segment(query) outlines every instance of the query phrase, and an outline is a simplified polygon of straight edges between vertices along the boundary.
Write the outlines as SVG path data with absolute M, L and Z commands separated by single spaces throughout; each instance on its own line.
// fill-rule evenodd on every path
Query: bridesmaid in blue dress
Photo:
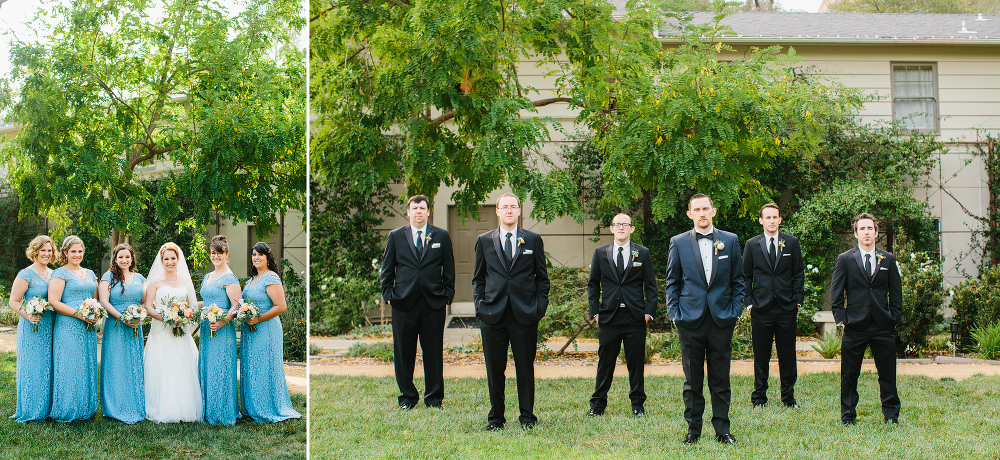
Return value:
M 39 235 L 32 240 L 26 250 L 26 255 L 33 263 L 19 272 L 12 285 L 9 305 L 20 317 L 17 333 L 16 380 L 17 402 L 15 414 L 10 417 L 18 422 L 43 421 L 49 416 L 51 404 L 52 333 L 55 315 L 54 311 L 45 311 L 39 315 L 28 315 L 21 309 L 23 304 L 37 297 L 47 300 L 49 279 L 52 271 L 46 266 L 53 260 L 55 245 L 52 239 L 45 235 Z M 34 332 L 33 326 L 37 326 L 38 331 Z
M 133 424 L 146 418 L 144 395 L 143 338 L 139 322 L 127 323 L 120 318 L 122 313 L 129 305 L 143 305 L 145 277 L 136 272 L 135 253 L 131 246 L 123 243 L 116 246 L 112 252 L 112 268 L 102 276 L 98 288 L 98 299 L 108 313 L 103 330 L 100 373 L 101 377 L 101 408 L 103 415 L 128 424 Z
M 274 258 L 268 245 L 259 241 L 252 249 L 251 260 L 252 264 L 251 275 L 242 292 L 242 297 L 259 308 L 260 316 L 247 322 L 256 326 L 256 331 L 250 332 L 246 325 L 241 326 L 241 347 L 240 358 L 241 391 L 240 396 L 244 414 L 249 415 L 257 422 L 277 422 L 288 419 L 302 417 L 292 407 L 285 377 L 283 361 L 283 333 L 279 315 L 286 310 L 285 296 Z
M 235 327 L 230 322 L 233 318 L 233 313 L 227 313 L 224 319 L 211 323 L 206 320 L 201 322 L 199 342 L 199 376 L 201 384 L 202 399 L 204 406 L 202 423 L 216 425 L 234 425 L 240 416 L 237 371 L 237 347 Z M 210 247 L 210 258 L 216 269 L 203 278 L 200 291 L 203 301 L 203 309 L 214 304 L 224 312 L 228 312 L 235 307 L 241 296 L 239 281 L 229 268 L 228 263 L 229 254 L 226 236 L 219 235 L 213 238 Z M 214 331 L 216 336 L 212 337 Z
M 48 299 L 57 313 L 53 328 L 52 404 L 49 416 L 56 421 L 65 422 L 90 419 L 96 412 L 98 404 L 97 332 L 85 330 L 89 321 L 79 318 L 76 314 L 76 310 L 84 300 L 96 296 L 97 279 L 93 271 L 80 267 L 85 251 L 83 241 L 73 234 L 64 239 L 58 260 L 62 266 L 54 271 L 49 282 Z

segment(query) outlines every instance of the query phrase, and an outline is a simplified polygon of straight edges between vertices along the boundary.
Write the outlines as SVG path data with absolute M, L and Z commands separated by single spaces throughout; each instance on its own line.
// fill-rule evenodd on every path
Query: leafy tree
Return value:
M 840 0 L 829 5 L 830 11 L 838 13 L 916 13 L 939 14 L 994 14 L 1000 12 L 1000 6 L 993 0 Z
M 0 87 L 0 110 L 5 111 L 7 120 L 22 126 L 17 138 L 2 152 L 10 183 L 21 195 L 21 216 L 79 210 L 78 227 L 102 236 L 112 235 L 112 245 L 127 237 L 140 238 L 149 228 L 142 218 L 152 200 L 165 200 L 160 205 L 176 205 L 164 196 L 151 196 L 137 180 L 136 169 L 155 161 L 179 168 L 170 188 L 192 198 L 194 218 L 185 225 L 196 229 L 214 218 L 213 210 L 235 221 L 254 221 L 259 232 L 266 234 L 277 224 L 277 215 L 289 208 L 303 209 L 305 192 L 304 55 L 289 44 L 304 22 L 298 15 L 301 5 L 295 0 L 250 0 L 242 13 L 232 16 L 217 3 L 205 0 L 82 0 L 69 3 L 54 0 L 44 3 L 32 26 L 41 31 L 45 39 L 36 43 L 16 42 L 11 53 L 12 74 Z M 198 237 L 193 252 L 205 252 Z
M 32 239 L 36 236 L 45 232 L 41 220 L 36 217 L 19 219 L 19 203 L 16 194 L 8 187 L 0 185 L 0 287 L 4 292 L 8 292 L 18 272 L 31 263 L 25 256 L 25 250 Z

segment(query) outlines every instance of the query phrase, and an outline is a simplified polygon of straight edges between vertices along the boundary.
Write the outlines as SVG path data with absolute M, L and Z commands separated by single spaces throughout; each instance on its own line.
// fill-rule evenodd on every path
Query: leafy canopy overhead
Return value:
M 311 4 L 311 98 L 316 118 L 311 153 L 313 179 L 330 185 L 346 178 L 369 184 L 399 182 L 405 185 L 404 194 L 435 195 L 441 184 L 458 188 L 451 196 L 462 214 L 471 216 L 489 193 L 504 186 L 532 199 L 534 217 L 549 220 L 564 214 L 582 218 L 574 175 L 553 163 L 543 147 L 562 126 L 558 121 L 541 117 L 538 109 L 555 103 L 571 109 L 576 127 L 590 130 L 602 159 L 605 203 L 620 208 L 632 198 L 653 192 L 652 211 L 657 221 L 673 214 L 678 195 L 696 189 L 712 195 L 720 208 L 745 200 L 753 208 L 771 192 L 753 177 L 789 149 L 811 149 L 821 134 L 816 119 L 860 106 L 860 100 L 850 91 L 796 78 L 793 53 L 774 48 L 750 51 L 742 58 L 722 63 L 721 56 L 733 50 L 721 41 L 720 13 L 711 24 L 695 25 L 680 3 L 661 1 L 630 1 L 619 11 L 611 1 L 486 1 L 416 0 L 404 2 L 315 0 Z M 666 24 L 678 33 L 665 44 L 653 32 Z
M 236 221 L 253 221 L 260 232 L 267 235 L 277 223 L 277 215 L 290 208 L 304 210 L 305 184 L 305 69 L 303 52 L 290 45 L 304 23 L 297 0 L 248 0 L 243 11 L 235 15 L 213 0 L 81 0 L 70 3 L 45 1 L 32 24 L 45 39 L 35 43 L 16 42 L 11 53 L 12 73 L 2 84 L 0 108 L 8 121 L 20 126 L 19 136 L 2 151 L 9 180 L 21 197 L 23 216 L 80 210 L 80 227 L 102 235 L 121 234 L 139 238 L 148 230 L 141 217 L 154 199 L 172 205 L 169 192 L 154 198 L 137 181 L 138 169 L 156 162 L 176 169 L 176 178 L 164 187 L 192 197 L 194 219 L 186 224 L 197 229 L 214 217 L 213 211 Z

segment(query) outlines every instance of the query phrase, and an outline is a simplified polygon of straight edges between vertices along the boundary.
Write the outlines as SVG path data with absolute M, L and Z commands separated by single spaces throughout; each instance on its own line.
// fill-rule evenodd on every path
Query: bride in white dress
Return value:
M 198 307 L 197 299 L 192 281 L 181 249 L 175 243 L 169 242 L 161 247 L 149 274 L 144 306 L 153 319 L 144 349 L 144 373 L 145 407 L 147 419 L 158 423 L 201 422 L 203 411 L 198 370 L 198 350 L 190 334 L 198 323 L 185 327 L 185 334 L 181 337 L 174 336 L 171 327 L 165 324 L 158 310 L 172 298 L 179 301 L 187 300 L 191 306 Z

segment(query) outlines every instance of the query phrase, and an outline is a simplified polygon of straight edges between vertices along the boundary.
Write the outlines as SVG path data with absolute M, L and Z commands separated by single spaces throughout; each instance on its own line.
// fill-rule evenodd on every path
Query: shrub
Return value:
M 307 334 L 306 312 L 307 308 L 306 289 L 302 278 L 296 273 L 287 260 L 283 259 L 280 265 L 284 268 L 282 282 L 284 287 L 287 310 L 281 316 L 283 335 L 284 360 L 289 361 L 306 362 Z
M 732 340 L 732 359 L 753 359 L 753 350 L 751 334 L 751 322 L 750 313 L 744 310 L 735 327 Z M 711 320 L 711 318 L 706 318 L 706 320 Z
M 325 350 L 317 345 L 312 343 L 310 343 L 309 348 L 309 354 L 312 356 L 323 354 Z
M 393 344 L 390 342 L 368 343 L 359 342 L 351 346 L 344 357 L 364 357 L 373 358 L 385 362 L 392 362 L 394 358 Z
M 944 320 L 941 311 L 945 292 L 943 286 L 944 277 L 940 260 L 924 252 L 911 253 L 901 247 L 896 257 L 902 281 L 903 307 L 901 322 L 896 331 L 897 356 L 901 357 L 906 354 L 928 349 L 928 337 L 936 326 Z
M 959 324 L 959 349 L 966 351 L 974 350 L 975 342 L 971 332 L 975 329 L 1000 320 L 1000 266 L 989 266 L 982 269 L 978 278 L 964 281 L 957 287 L 953 289 L 951 307 L 956 311 L 953 320 Z
M 797 311 L 797 327 L 796 333 L 800 336 L 812 336 L 816 331 L 816 324 L 814 318 L 815 314 L 820 310 L 823 305 L 823 296 L 826 284 L 826 281 L 819 268 L 809 264 L 804 269 L 804 298 L 802 307 Z
M 1000 358 L 1000 321 L 984 326 L 980 327 L 975 330 L 971 334 L 977 343 L 976 347 L 977 351 L 983 359 L 994 360 Z
M 392 338 L 392 327 L 389 323 L 382 325 L 357 325 L 347 333 L 337 336 L 338 339 L 349 340 L 358 340 L 373 339 Z
M 680 340 L 676 333 L 670 332 L 665 333 L 651 334 L 647 337 L 647 363 L 653 354 L 659 354 L 660 357 L 667 360 L 678 361 L 681 359 L 681 353 Z
M 324 323 L 314 329 L 318 331 L 325 328 L 324 333 L 335 335 L 349 331 L 354 327 L 365 323 L 365 311 L 379 305 L 381 297 L 378 276 L 379 268 L 378 260 L 373 259 L 370 266 L 347 268 L 348 276 L 329 276 L 313 282 L 314 287 L 311 293 L 310 308 L 312 321 Z
M 538 334 L 538 343 L 545 343 L 549 338 L 557 336 L 570 337 L 574 335 L 579 327 L 587 321 L 589 314 L 589 309 L 587 295 L 587 285 L 589 278 L 589 267 L 551 267 L 548 272 L 550 282 L 549 303 L 546 314 L 539 323 Z M 578 337 L 597 338 L 597 330 L 596 325 L 585 328 Z
M 822 336 L 812 348 L 820 354 L 824 359 L 831 359 L 836 357 L 841 352 L 842 340 L 842 334 L 839 328 L 835 329 L 837 330 L 829 331 Z

